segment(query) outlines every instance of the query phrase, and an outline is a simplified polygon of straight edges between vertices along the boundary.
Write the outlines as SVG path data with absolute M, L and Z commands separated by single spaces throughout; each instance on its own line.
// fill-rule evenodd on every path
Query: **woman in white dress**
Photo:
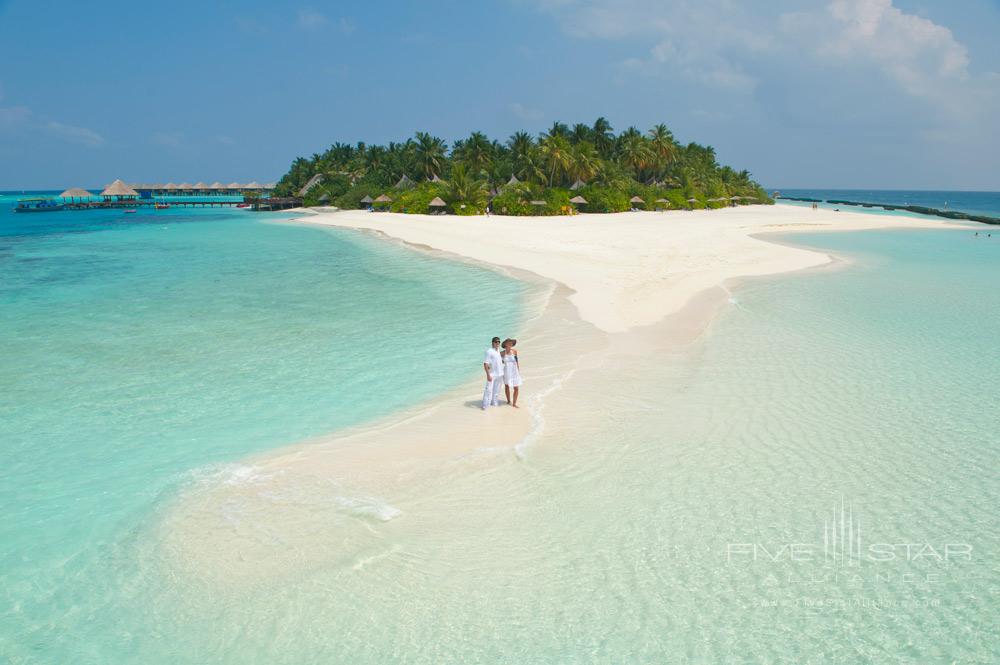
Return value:
M 513 407 L 518 408 L 517 402 L 519 394 L 519 388 L 522 382 L 519 367 L 518 351 L 514 348 L 518 340 L 508 338 L 503 342 L 501 355 L 503 362 L 505 392 L 508 403 Z M 511 392 L 513 388 L 513 400 Z

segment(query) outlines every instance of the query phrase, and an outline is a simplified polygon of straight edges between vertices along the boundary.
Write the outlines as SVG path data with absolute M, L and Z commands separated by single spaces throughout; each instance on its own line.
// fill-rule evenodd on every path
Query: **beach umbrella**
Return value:
M 697 198 L 690 198 L 686 200 L 688 201 L 686 202 L 693 203 L 697 202 Z
M 545 206 L 546 202 L 542 200 L 532 200 L 531 199 L 530 204 L 536 206 Z
M 630 200 L 630 203 L 639 203 L 644 204 L 645 202 L 641 197 L 637 196 L 633 196 Z
M 729 200 L 734 200 L 732 201 L 738 200 L 742 197 L 739 196 L 734 196 L 729 198 L 731 199 Z
M 656 203 L 665 203 L 669 204 L 671 202 L 670 201 L 664 198 L 661 198 L 656 200 Z
M 373 199 L 369 196 L 367 195 L 359 201 L 361 202 L 359 203 L 365 204 L 369 204 L 373 203 Z
M 373 202 L 378 203 L 392 203 L 393 199 L 384 194 L 376 198 Z
M 67 199 L 81 199 L 93 197 L 93 194 L 86 190 L 81 188 L 70 188 L 60 194 L 60 198 Z
M 330 198 L 328 194 L 324 193 L 319 199 L 319 202 L 324 203 L 329 202 Z
M 444 207 L 448 204 L 439 197 L 436 197 L 430 201 L 428 205 L 431 207 Z
M 588 203 L 586 199 L 584 197 L 580 196 L 576 196 L 570 199 L 570 203 L 579 204 L 586 204 Z

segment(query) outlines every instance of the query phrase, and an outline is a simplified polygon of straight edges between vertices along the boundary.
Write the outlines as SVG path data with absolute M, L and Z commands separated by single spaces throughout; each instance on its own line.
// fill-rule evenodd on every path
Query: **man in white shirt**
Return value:
M 500 351 L 500 337 L 493 337 L 491 348 L 486 350 L 483 364 L 486 375 L 486 382 L 482 404 L 483 411 L 490 406 L 497 406 L 503 384 L 503 366 Z

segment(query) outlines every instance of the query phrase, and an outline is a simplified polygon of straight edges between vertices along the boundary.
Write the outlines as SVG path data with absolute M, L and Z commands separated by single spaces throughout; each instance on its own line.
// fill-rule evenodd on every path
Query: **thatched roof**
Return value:
M 246 184 L 244 187 L 248 189 L 259 189 L 262 187 L 261 186 L 258 182 L 254 181 L 253 182 Z
M 194 185 L 193 188 L 201 190 L 208 189 L 211 187 L 209 185 L 203 182 L 200 181 Z
M 228 189 L 242 189 L 243 187 L 244 186 L 237 182 L 231 182 L 225 187 Z
M 222 182 L 216 181 L 210 185 L 210 188 L 214 190 L 218 190 L 225 189 L 226 187 Z
M 587 204 L 587 200 L 584 197 L 580 196 L 576 196 L 568 200 L 571 202 L 569 203 L 580 204 Z
M 374 202 L 381 203 L 390 203 L 394 200 L 393 199 L 384 194 L 377 197 L 374 201 Z
M 360 200 L 360 203 L 366 204 L 371 202 L 372 204 L 373 200 L 370 196 L 366 195 L 365 197 Z
M 127 186 L 122 180 L 117 179 L 102 191 L 101 196 L 138 196 L 138 192 Z
M 585 186 L 587 184 L 586 183 L 579 179 L 578 179 L 571 185 L 570 190 L 575 191 Z
M 411 186 L 413 185 L 413 181 L 406 175 L 404 174 L 396 184 L 395 187 L 396 189 L 400 189 Z
M 174 190 L 178 189 L 178 185 L 174 183 L 171 182 L 166 184 L 163 188 L 163 189 L 168 190 Z
M 82 198 L 91 197 L 94 195 L 87 190 L 80 188 L 71 188 L 66 190 L 60 194 L 60 198 Z
M 631 203 L 645 203 L 645 202 L 641 197 L 637 196 L 633 196 L 630 200 Z
M 428 205 L 432 207 L 444 207 L 447 205 L 440 197 L 436 197 L 430 201 Z
M 193 188 L 193 184 L 185 182 L 178 185 L 178 189 L 182 189 L 189 190 Z
M 511 177 L 506 184 L 508 185 L 512 185 L 519 184 L 520 182 L 513 173 Z

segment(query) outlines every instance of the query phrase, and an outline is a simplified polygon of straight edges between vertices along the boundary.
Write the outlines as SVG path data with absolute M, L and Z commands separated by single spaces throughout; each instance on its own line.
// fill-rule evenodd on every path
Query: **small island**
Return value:
M 748 171 L 719 165 L 713 148 L 695 143 L 679 144 L 665 124 L 659 124 L 644 133 L 632 126 L 616 136 L 606 118 L 598 118 L 592 125 L 555 123 L 537 138 L 520 130 L 501 143 L 478 131 L 450 146 L 442 139 L 420 131 L 412 139 L 381 145 L 335 143 L 322 153 L 296 159 L 274 189 L 274 197 L 300 197 L 304 206 L 330 206 L 342 209 L 367 209 L 416 214 L 480 215 L 488 212 L 516 216 L 568 215 L 579 212 L 610 213 L 634 210 L 688 210 L 774 202 Z

